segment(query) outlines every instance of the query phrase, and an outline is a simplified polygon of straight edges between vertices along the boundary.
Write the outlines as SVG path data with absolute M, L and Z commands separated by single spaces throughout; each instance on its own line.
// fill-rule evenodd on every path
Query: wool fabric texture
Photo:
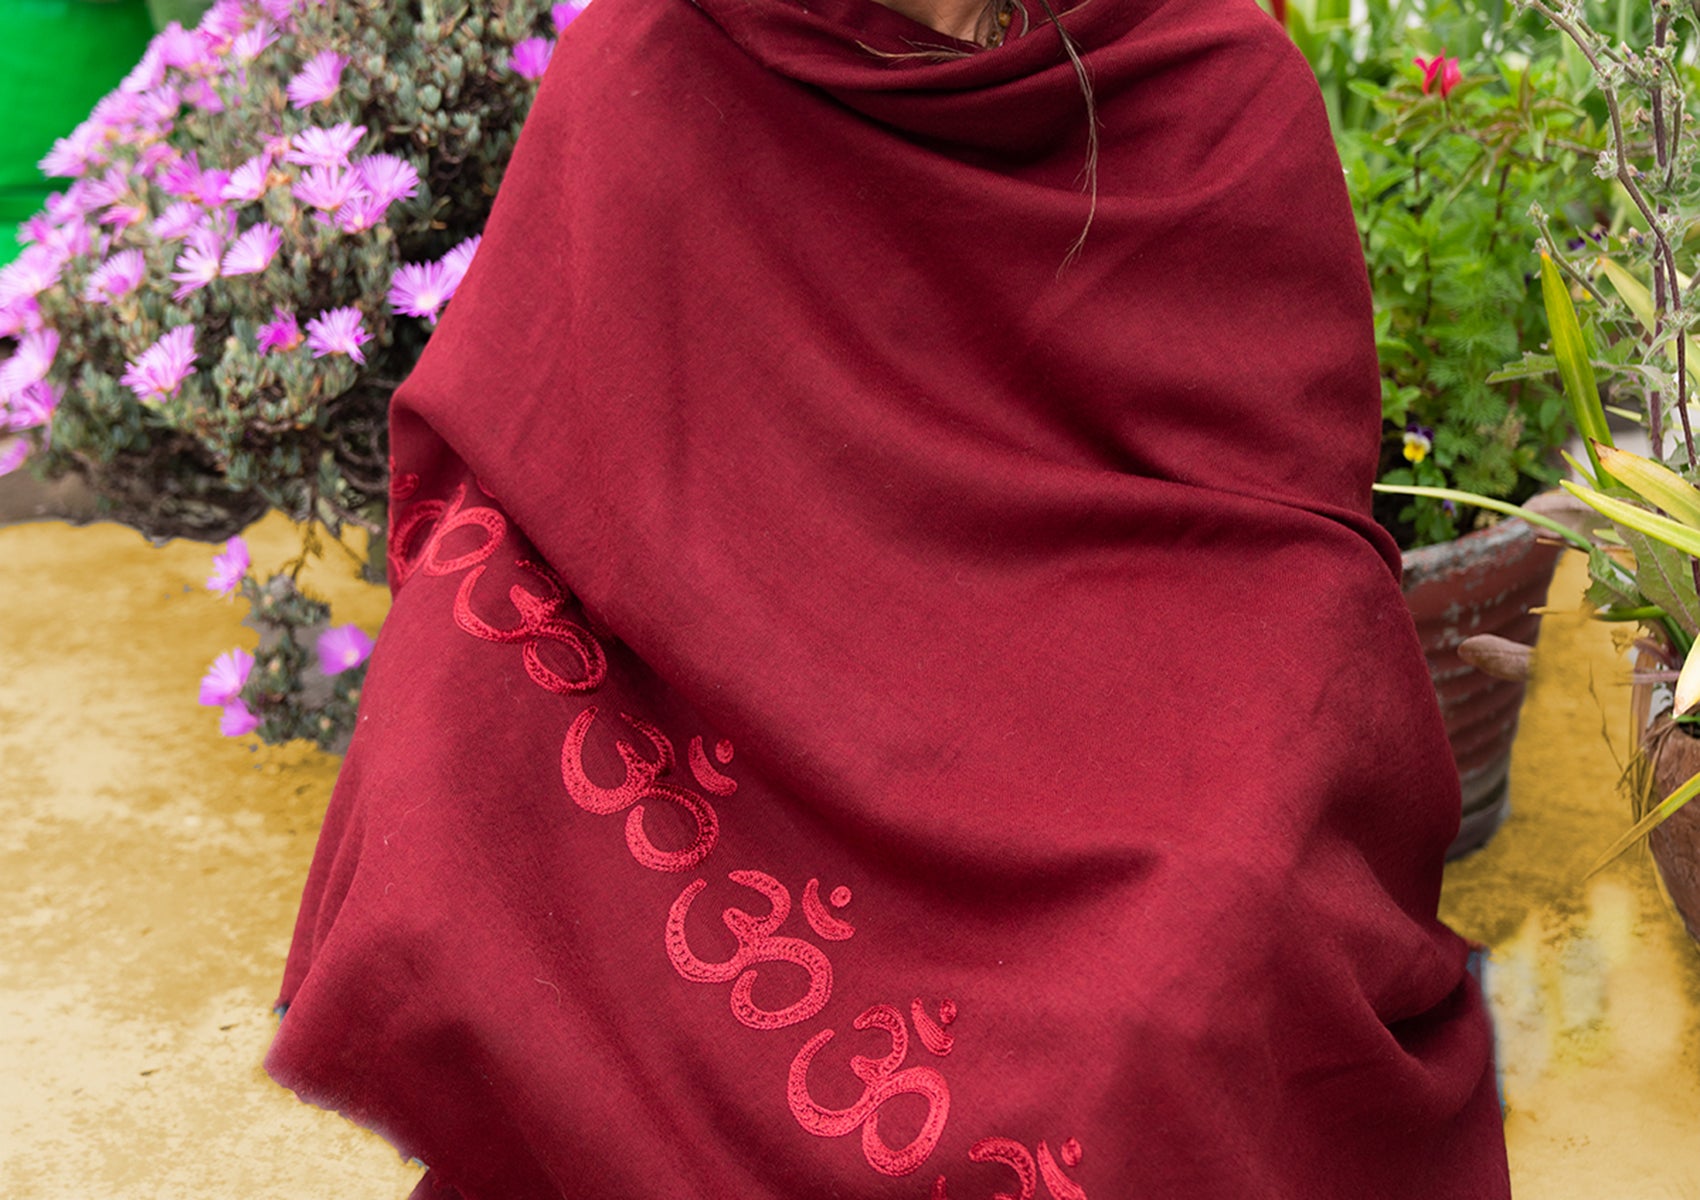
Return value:
M 471 269 L 391 410 L 390 608 L 300 906 L 268 1071 L 307 1100 L 345 1113 L 429 1164 L 418 1197 L 775 1200 L 1493 1199 L 1510 1195 L 1488 1016 L 1461 938 L 1436 918 L 1443 854 L 1459 823 L 1459 786 L 1399 580 L 1400 553 L 1369 514 L 1381 432 L 1370 289 L 1323 107 L 1306 62 L 1253 0 L 1088 0 L 1060 17 L 1081 45 L 1102 121 L 1096 207 L 1086 239 L 1086 106 L 1056 31 L 1034 3 L 995 50 L 956 42 L 869 0 L 597 0 L 561 36 Z

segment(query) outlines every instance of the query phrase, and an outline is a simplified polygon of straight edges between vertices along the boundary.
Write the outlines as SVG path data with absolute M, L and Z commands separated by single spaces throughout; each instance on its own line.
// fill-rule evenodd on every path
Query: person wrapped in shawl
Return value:
M 417 1197 L 759 1200 L 1363 1200 L 1495 1199 L 1510 1194 L 1488 1016 L 1463 939 L 1436 919 L 1443 853 L 1459 822 L 1459 787 L 1399 581 L 1400 554 L 1369 514 L 1380 422 L 1371 294 L 1315 79 L 1279 27 L 1248 0 L 1024 0 L 1010 16 L 904 0 L 597 0 L 562 35 L 466 281 L 391 407 L 390 609 L 305 889 L 267 1070 L 308 1101 L 346 1113 L 429 1165 Z

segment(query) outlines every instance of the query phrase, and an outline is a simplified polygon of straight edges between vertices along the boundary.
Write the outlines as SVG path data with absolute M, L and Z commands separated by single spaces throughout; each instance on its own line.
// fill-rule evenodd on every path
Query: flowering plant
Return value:
M 79 474 L 95 493 L 99 513 L 155 538 L 227 539 L 274 506 L 305 525 L 313 552 L 315 524 L 337 537 L 350 525 L 369 534 L 368 579 L 380 580 L 387 487 L 387 405 L 475 254 L 478 235 L 556 36 L 579 8 L 543 0 L 492 0 L 472 7 L 429 0 L 217 0 L 193 29 L 168 24 L 131 73 L 41 164 L 48 174 L 70 181 L 22 231 L 23 254 L 0 272 L 0 474 L 28 461 L 40 478 Z
M 1583 238 L 1610 213 L 1609 187 L 1586 169 L 1605 140 L 1599 112 L 1568 97 L 1584 90 L 1555 36 L 1537 25 L 1489 21 L 1471 6 L 1440 3 L 1408 14 L 1404 23 L 1387 14 L 1379 53 L 1357 61 L 1326 45 L 1322 60 L 1348 76 L 1332 93 L 1336 135 L 1373 288 L 1382 383 L 1383 435 L 1379 477 L 1384 483 L 1454 488 L 1519 502 L 1558 482 L 1557 452 L 1570 435 L 1564 400 L 1541 370 L 1500 371 L 1545 336 L 1545 320 L 1528 250 L 1529 221 L 1522 195 L 1544 195 L 1566 237 Z M 1482 510 L 1432 498 L 1385 493 L 1376 496 L 1376 517 L 1405 549 L 1456 539 L 1486 517 Z M 1446 45 L 1484 47 L 1462 61 L 1445 50 Z M 1440 44 L 1436 53 L 1412 52 L 1417 41 Z

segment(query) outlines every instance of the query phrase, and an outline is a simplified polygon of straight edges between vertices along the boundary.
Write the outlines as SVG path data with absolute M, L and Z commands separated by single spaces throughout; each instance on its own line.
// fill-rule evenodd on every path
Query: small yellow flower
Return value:
M 1408 424 L 1404 436 L 1403 455 L 1411 464 L 1418 464 L 1425 460 L 1432 449 L 1433 430 L 1413 423 Z

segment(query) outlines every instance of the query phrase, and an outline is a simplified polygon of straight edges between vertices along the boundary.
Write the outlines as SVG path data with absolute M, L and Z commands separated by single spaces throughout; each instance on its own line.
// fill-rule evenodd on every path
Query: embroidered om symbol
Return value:
M 804 1130 L 819 1137 L 841 1137 L 861 1126 L 863 1154 L 870 1166 L 885 1175 L 902 1176 L 917 1170 L 933 1152 L 943 1134 L 951 1102 L 947 1083 L 939 1071 L 923 1066 L 901 1069 L 909 1048 L 909 1035 L 902 1012 L 888 1004 L 878 1004 L 861 1013 L 853 1023 L 856 1029 L 880 1028 L 890 1034 L 892 1050 L 882 1059 L 853 1056 L 849 1068 L 865 1085 L 862 1097 L 847 1109 L 828 1109 L 812 1099 L 806 1078 L 814 1057 L 835 1035 L 834 1029 L 821 1030 L 805 1044 L 791 1063 L 786 1095 L 793 1115 Z M 929 1106 L 921 1128 L 908 1144 L 895 1149 L 887 1144 L 879 1132 L 879 1108 L 894 1097 L 906 1094 L 921 1095 Z
M 658 780 L 675 765 L 674 748 L 665 734 L 653 724 L 626 714 L 621 715 L 651 743 L 657 758 L 650 760 L 625 739 L 616 740 L 616 749 L 625 767 L 625 776 L 616 787 L 603 787 L 592 782 L 584 770 L 583 754 L 587 733 L 599 710 L 593 704 L 582 711 L 574 720 L 562 744 L 561 771 L 564 786 L 576 804 L 588 812 L 609 816 L 630 807 L 626 824 L 626 838 L 630 852 L 639 864 L 655 871 L 679 872 L 691 869 L 713 850 L 719 834 L 718 816 L 705 799 L 691 790 Z M 697 832 L 691 844 L 682 850 L 667 851 L 656 848 L 644 828 L 645 800 L 668 801 L 680 805 L 693 819 Z
M 763 895 L 769 901 L 770 913 L 759 919 L 736 907 L 723 909 L 722 920 L 739 942 L 733 957 L 722 963 L 708 963 L 691 951 L 684 924 L 692 904 L 708 882 L 699 878 L 687 886 L 670 908 L 664 940 L 669 960 L 680 975 L 692 982 L 717 983 L 735 980 L 730 999 L 731 1011 L 740 1023 L 758 1030 L 775 1030 L 813 1018 L 826 1004 L 833 984 L 831 962 L 819 948 L 798 938 L 775 935 L 790 913 L 790 893 L 777 879 L 757 870 L 730 871 L 728 878 Z M 779 1010 L 758 1007 L 752 998 L 757 965 L 766 962 L 788 962 L 803 968 L 810 976 L 807 991 L 800 999 Z
M 969 1150 L 968 1159 L 977 1163 L 997 1162 L 1009 1167 L 1015 1173 L 1019 1192 L 1015 1195 L 1003 1192 L 995 1193 L 993 1200 L 1035 1200 L 1038 1181 L 1042 1177 L 1050 1196 L 1055 1200 L 1087 1200 L 1086 1191 L 1064 1174 L 1046 1140 L 1038 1143 L 1038 1159 L 1020 1143 L 1006 1137 L 987 1137 L 976 1142 Z M 1078 1165 L 1082 1156 L 1080 1144 L 1072 1137 L 1061 1145 L 1061 1159 L 1071 1167 Z M 935 1182 L 931 1200 L 948 1200 L 945 1177 L 940 1175 Z

